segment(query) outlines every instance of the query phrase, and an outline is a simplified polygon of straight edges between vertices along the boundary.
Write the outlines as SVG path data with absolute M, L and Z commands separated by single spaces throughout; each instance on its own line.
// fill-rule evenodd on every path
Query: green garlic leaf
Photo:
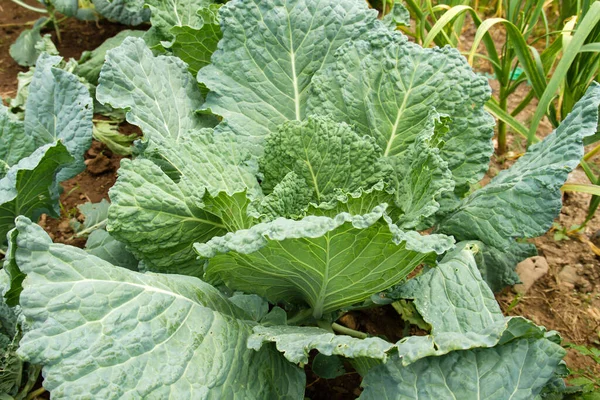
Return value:
M 504 399 L 527 400 L 535 398 L 549 381 L 553 380 L 558 372 L 564 372 L 564 367 L 560 364 L 565 351 L 557 344 L 548 339 L 522 338 L 496 347 L 462 351 L 455 351 L 441 357 L 427 357 L 405 367 L 400 357 L 395 355 L 384 364 L 371 368 L 361 383 L 365 389 L 359 398 L 365 400 L 417 399 L 422 400 L 457 399 L 476 399 L 491 400 Z
M 119 46 L 126 37 L 142 37 L 145 33 L 145 31 L 137 30 L 125 30 L 118 33 L 113 37 L 106 40 L 97 48 L 91 51 L 84 51 L 82 54 L 74 71 L 75 74 L 83 78 L 93 85 L 97 85 L 102 65 L 104 64 L 107 51 Z
M 287 362 L 271 347 L 257 352 L 246 348 L 246 342 L 255 323 L 247 320 L 248 316 L 213 287 L 196 278 L 173 275 L 142 274 L 114 266 L 77 248 L 53 243 L 40 227 L 21 217 L 17 221 L 17 239 L 16 262 L 27 275 L 21 299 L 22 310 L 31 327 L 22 339 L 18 354 L 30 362 L 44 365 L 44 385 L 54 399 L 71 399 L 78 397 L 116 399 L 125 397 L 167 399 L 302 399 L 305 381 L 303 372 Z
M 195 28 L 187 26 L 175 26 L 169 31 L 174 37 L 171 47 L 173 54 L 181 59 L 188 64 L 189 71 L 196 77 L 199 70 L 211 63 L 211 56 L 217 48 L 218 43 L 222 37 L 219 22 L 218 10 L 221 5 L 214 4 L 198 10 L 198 14 L 202 19 L 203 23 L 199 28 Z
M 262 187 L 266 193 L 271 192 L 284 178 L 288 173 L 293 172 L 305 182 L 300 187 L 309 187 L 312 193 L 310 201 L 318 204 L 332 200 L 336 195 L 336 190 L 347 192 L 354 192 L 361 188 L 368 189 L 378 182 L 387 178 L 392 168 L 380 157 L 381 151 L 371 137 L 360 137 L 346 123 L 336 123 L 326 117 L 310 117 L 303 122 L 291 121 L 282 125 L 279 130 L 267 138 L 264 155 L 260 160 L 260 169 L 263 174 Z
M 281 218 L 219 237 L 215 237 L 206 243 L 196 243 L 194 247 L 200 256 L 209 259 L 205 269 L 207 279 L 212 282 L 225 284 L 232 289 L 261 295 L 274 304 L 280 301 L 303 302 L 312 308 L 314 318 L 319 319 L 324 314 L 364 301 L 373 293 L 380 291 L 400 282 L 418 265 L 435 257 L 436 251 L 444 252 L 453 245 L 451 238 L 440 236 L 434 237 L 420 236 L 417 232 L 413 232 L 418 238 L 401 231 L 391 223 L 386 215 L 384 204 L 363 215 L 351 215 L 346 213 L 318 216 L 310 216 L 298 221 Z
M 149 9 L 144 8 L 144 0 L 93 0 L 94 7 L 97 12 L 108 20 L 115 21 L 125 25 L 136 26 L 148 21 L 150 18 L 151 13 Z
M 343 43 L 350 41 L 372 28 L 376 22 L 376 11 L 369 10 L 366 1 L 344 0 L 326 3 L 316 0 L 301 0 L 291 3 L 281 0 L 242 1 L 234 0 L 221 7 L 220 13 L 223 38 L 219 43 L 219 49 L 212 55 L 212 63 L 201 70 L 197 79 L 210 90 L 204 107 L 223 117 L 227 125 L 238 134 L 254 138 L 255 142 L 261 143 L 263 138 L 284 122 L 291 120 L 302 120 L 307 116 L 306 104 L 311 92 L 313 75 L 333 61 L 334 54 Z
M 76 175 L 85 169 L 84 154 L 91 146 L 92 134 L 93 101 L 86 86 L 78 80 L 76 76 L 66 71 L 56 67 L 63 58 L 42 54 L 38 60 L 27 98 L 24 124 L 25 132 L 34 137 L 35 145 L 39 146 L 61 140 L 75 160 L 73 163 L 61 169 L 57 177 L 58 181 L 63 181 Z
M 349 358 L 366 357 L 387 360 L 387 352 L 395 345 L 382 339 L 375 337 L 359 339 L 344 335 L 337 335 L 320 328 L 312 327 L 288 326 L 280 326 L 266 327 L 261 325 L 254 327 L 254 333 L 248 338 L 248 347 L 255 350 L 260 350 L 265 343 L 274 342 L 278 351 L 282 352 L 286 359 L 294 364 L 303 363 L 308 363 L 310 350 L 317 350 L 322 354 L 329 356 L 338 355 Z
M 441 143 L 440 156 L 447 164 L 460 190 L 469 183 L 476 183 L 487 170 L 490 156 L 493 150 L 491 140 L 494 120 L 482 107 L 491 94 L 486 78 L 475 75 L 462 55 L 457 51 L 448 47 L 444 48 L 425 49 L 407 40 L 401 33 L 391 31 L 381 28 L 363 36 L 360 40 L 349 41 L 335 53 L 335 60 L 316 74 L 312 82 L 314 93 L 308 101 L 307 114 L 329 114 L 337 121 L 344 121 L 352 125 L 359 134 L 373 136 L 385 156 L 402 158 L 406 156 L 411 144 L 422 131 L 429 129 L 431 112 L 449 117 L 449 125 L 436 141 Z
M 565 182 L 569 174 L 578 164 L 583 154 L 582 138 L 595 134 L 598 123 L 598 107 L 600 103 L 600 84 L 592 83 L 585 96 L 574 107 L 572 111 L 556 130 L 539 143 L 531 146 L 526 153 L 510 168 L 499 173 L 489 184 L 473 193 L 462 201 L 453 213 L 440 223 L 439 231 L 453 235 L 460 240 L 480 240 L 486 244 L 499 248 L 511 247 L 513 238 L 532 238 L 543 234 L 550 228 L 554 219 L 559 213 L 562 206 L 560 189 Z

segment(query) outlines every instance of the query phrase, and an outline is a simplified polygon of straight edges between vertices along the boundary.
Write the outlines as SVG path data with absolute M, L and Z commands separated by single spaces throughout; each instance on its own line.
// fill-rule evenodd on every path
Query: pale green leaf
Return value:
M 395 203 L 403 212 L 397 223 L 400 227 L 408 229 L 412 228 L 423 229 L 429 226 L 423 226 L 426 219 L 438 211 L 440 205 L 438 201 L 443 194 L 454 189 L 455 183 L 451 172 L 448 168 L 448 164 L 442 159 L 439 149 L 432 143 L 434 131 L 436 115 L 432 115 L 429 127 L 415 138 L 414 142 L 410 145 L 406 156 L 400 158 L 396 157 L 391 158 L 395 173 L 396 181 Z
M 336 53 L 335 60 L 326 68 L 320 70 L 313 79 L 314 95 L 310 97 L 307 114 L 328 114 L 338 121 L 343 121 L 355 127 L 358 133 L 374 137 L 386 156 L 405 157 L 410 145 L 423 130 L 428 129 L 432 111 L 450 118 L 448 128 L 438 139 L 441 147 L 440 156 L 447 163 L 457 185 L 462 191 L 468 183 L 476 183 L 487 170 L 492 148 L 493 119 L 482 107 L 490 95 L 490 89 L 486 79 L 475 74 L 457 50 L 448 47 L 444 48 L 425 49 L 409 41 L 401 33 L 379 28 L 358 40 L 349 41 Z
M 130 37 L 124 40 L 122 44 L 106 53 L 106 62 L 102 68 L 97 91 L 98 100 L 115 108 L 127 109 L 127 121 L 140 127 L 144 135 L 144 141 L 149 141 L 150 146 L 160 148 L 166 143 L 178 143 L 191 131 L 214 125 L 215 121 L 211 118 L 197 115 L 196 111 L 202 104 L 203 98 L 185 64 L 176 57 L 166 56 L 154 57 L 142 39 Z
M 193 29 L 198 29 L 202 27 L 203 23 L 203 18 L 196 11 L 211 4 L 213 0 L 145 0 L 145 4 L 151 11 L 151 24 L 165 40 L 172 38 L 171 31 L 172 27 L 189 27 Z
M 14 226 L 14 220 L 17 215 L 25 215 L 36 219 L 43 213 L 47 213 L 53 216 L 59 216 L 58 202 L 59 190 L 56 178 L 57 172 L 61 167 L 70 163 L 73 159 L 65 147 L 61 142 L 40 146 L 29 156 L 22 159 L 8 170 L 4 178 L 0 179 L 0 237 L 4 238 L 9 230 Z
M 117 240 L 104 230 L 103 229 L 99 229 L 93 231 L 89 236 L 86 243 L 85 249 L 88 253 L 104 260 L 114 265 L 126 268 L 132 270 L 137 270 L 139 262 L 127 249 L 124 243 Z
M 477 264 L 483 278 L 490 287 L 492 291 L 497 292 L 501 291 L 504 287 L 514 285 L 520 283 L 520 279 L 515 270 L 517 264 L 527 258 L 537 255 L 537 249 L 535 245 L 531 243 L 522 243 L 514 241 L 507 247 L 499 248 L 482 243 L 478 241 L 473 241 L 479 248 L 479 252 L 475 255 Z
M 0 160 L 2 161 L 0 177 L 4 177 L 7 170 L 13 165 L 23 158 L 31 154 L 37 147 L 32 136 L 26 134 L 23 123 L 11 117 L 8 110 L 9 109 L 0 103 Z
M 391 223 L 385 213 L 385 204 L 364 215 L 352 215 L 345 213 L 328 216 L 309 216 L 297 221 L 281 218 L 219 237 L 215 237 L 206 243 L 195 243 L 195 248 L 200 256 L 209 259 L 205 268 L 207 279 L 213 282 L 222 282 L 232 289 L 259 294 L 273 303 L 281 301 L 304 302 L 313 310 L 313 315 L 318 319 L 324 314 L 365 300 L 374 292 L 380 291 L 400 282 L 418 265 L 436 256 L 430 241 L 435 241 L 439 251 L 443 252 L 452 246 L 452 239 L 445 237 L 426 237 L 412 231 L 423 240 L 411 236 L 404 241 L 406 235 Z
M 252 330 L 253 322 L 246 321 L 247 315 L 213 287 L 195 278 L 172 275 L 141 274 L 114 266 L 77 248 L 53 243 L 42 229 L 24 218 L 18 218 L 18 230 L 16 260 L 21 269 L 27 274 L 21 299 L 22 310 L 30 324 L 30 329 L 22 339 L 18 354 L 26 360 L 44 365 L 44 385 L 54 399 L 93 398 L 111 399 L 134 398 L 163 399 L 301 399 L 305 380 L 302 371 L 288 363 L 270 347 L 257 352 L 246 348 L 246 341 Z
M 20 66 L 31 66 L 35 65 L 37 59 L 41 52 L 36 49 L 36 44 L 42 40 L 42 37 L 40 33 L 41 28 L 46 22 L 48 18 L 42 17 L 36 21 L 32 28 L 23 30 L 15 42 L 10 47 L 9 54 Z
M 331 63 L 335 53 L 342 44 L 352 40 L 372 28 L 376 22 L 376 11 L 369 10 L 366 2 L 351 0 L 324 2 L 317 0 L 300 0 L 292 2 L 281 0 L 255 0 L 249 1 L 233 0 L 221 7 L 220 13 L 223 36 L 218 49 L 212 56 L 212 63 L 201 70 L 197 79 L 211 90 L 204 107 L 221 116 L 232 130 L 238 134 L 251 137 L 260 143 L 265 136 L 275 131 L 280 124 L 289 120 L 300 120 L 305 119 L 307 98 L 311 95 L 312 79 L 315 73 Z
M 97 140 L 103 143 L 114 153 L 121 155 L 132 155 L 132 144 L 138 137 L 138 135 L 134 133 L 130 134 L 121 134 L 118 130 L 118 124 L 112 123 L 108 121 L 95 121 L 93 129 L 93 137 Z
M 189 195 L 175 182 L 168 177 L 161 169 L 149 160 L 138 159 L 133 161 L 122 160 L 118 179 L 110 192 L 112 204 L 109 210 L 108 231 L 117 239 L 125 243 L 136 257 L 143 260 L 151 270 L 201 276 L 201 265 L 197 260 L 191 245 L 197 241 L 206 241 L 216 235 L 224 235 L 228 230 L 219 217 L 203 209 L 202 198 Z
M 31 68 L 25 72 L 19 72 L 17 75 L 17 92 L 15 96 L 9 101 L 9 105 L 12 113 L 20 120 L 24 119 L 24 113 L 26 101 L 29 93 L 29 86 L 33 78 L 35 68 Z
M 499 343 L 505 343 L 517 337 L 534 337 L 543 338 L 546 333 L 545 329 L 536 326 L 531 322 L 521 318 L 505 318 L 492 292 L 479 273 L 473 253 L 477 248 L 472 245 L 459 244 L 456 250 L 446 255 L 440 264 L 433 268 L 429 268 L 417 277 L 400 286 L 394 296 L 413 299 L 413 303 L 423 319 L 432 327 L 431 334 L 427 336 L 413 336 L 402 339 L 396 344 L 404 366 L 425 357 L 443 355 L 453 351 L 495 346 Z
M 169 31 L 174 37 L 171 47 L 172 53 L 187 63 L 191 73 L 196 76 L 199 70 L 203 67 L 210 64 L 212 55 L 217 48 L 217 45 L 222 36 L 219 24 L 218 10 L 221 5 L 213 5 L 198 10 L 198 14 L 203 19 L 203 23 L 200 28 L 195 28 L 187 26 L 180 27 L 176 26 Z
M 430 268 L 400 287 L 398 295 L 403 298 L 414 299 L 414 304 L 424 320 L 432 326 L 432 333 L 435 337 L 438 333 L 453 332 L 464 334 L 470 332 L 478 332 L 495 323 L 504 320 L 501 310 L 490 289 L 482 279 L 474 259 L 473 252 L 468 246 L 460 250 L 449 253 L 436 267 Z
M 75 74 L 85 79 L 90 83 L 96 85 L 98 84 L 98 80 L 103 63 L 104 64 L 107 51 L 119 46 L 126 37 L 142 37 L 145 33 L 145 31 L 137 30 L 125 30 L 118 33 L 114 36 L 106 40 L 97 48 L 91 51 L 84 51 L 79 59 L 78 64 L 74 71 Z
M 400 25 L 410 27 L 410 14 L 407 8 L 403 5 L 401 0 L 394 0 L 393 5 L 391 10 L 382 20 L 390 29 L 395 30 L 399 24 Z
M 268 194 L 288 173 L 293 172 L 304 180 L 304 187 L 308 186 L 312 191 L 311 202 L 318 204 L 332 200 L 335 196 L 337 189 L 347 192 L 354 192 L 361 188 L 368 189 L 391 174 L 391 167 L 381 157 L 381 151 L 370 137 L 359 137 L 346 123 L 336 123 L 325 117 L 311 117 L 301 122 L 293 121 L 283 124 L 278 130 L 267 138 L 264 155 L 260 160 L 260 167 L 263 177 L 261 185 L 264 191 Z
M 497 400 L 501 399 L 528 400 L 535 398 L 548 383 L 555 378 L 557 372 L 564 372 L 561 361 L 566 352 L 561 346 L 547 339 L 523 338 L 496 347 L 462 351 L 455 351 L 441 357 L 427 357 L 405 367 L 398 356 L 391 358 L 387 363 L 371 368 L 361 383 L 365 389 L 359 398 L 362 400 L 410 400 L 469 399 Z
M 503 248 L 510 246 L 513 238 L 532 238 L 547 232 L 562 206 L 560 189 L 565 182 L 568 175 L 579 163 L 584 151 L 582 143 L 583 138 L 595 134 L 598 123 L 598 107 L 600 103 L 600 84 L 593 83 L 585 95 L 575 106 L 559 127 L 542 141 L 530 147 L 525 155 L 518 159 L 512 167 L 499 173 L 489 184 L 468 196 L 438 227 L 441 232 L 451 234 L 460 240 L 479 240 L 494 247 Z
M 89 230 L 101 229 L 105 226 L 108 216 L 108 212 L 110 204 L 106 199 L 102 199 L 99 203 L 94 203 L 88 202 L 77 206 L 77 207 L 84 218 L 83 227 L 84 229 Z
M 325 355 L 340 355 L 348 358 L 365 357 L 386 360 L 388 351 L 395 345 L 382 339 L 375 337 L 363 339 L 359 339 L 344 335 L 337 335 L 317 327 L 281 326 L 266 327 L 262 326 L 256 326 L 248 341 L 248 347 L 255 350 L 260 350 L 265 343 L 274 342 L 278 351 L 283 353 L 286 359 L 293 363 L 308 363 L 310 350 L 316 350 Z
M 150 19 L 150 10 L 144 7 L 144 0 L 92 0 L 96 11 L 109 20 L 118 22 L 125 25 L 135 26 L 147 21 Z
M 207 240 L 216 235 L 222 235 L 230 228 L 248 227 L 247 206 L 250 200 L 262 196 L 256 177 L 256 166 L 247 163 L 251 155 L 249 147 L 233 134 L 225 132 L 214 134 L 212 130 L 199 128 L 215 123 L 212 117 L 201 117 L 195 112 L 203 100 L 198 87 L 184 64 L 177 57 L 153 56 L 141 39 L 127 38 L 121 46 L 107 53 L 107 61 L 101 74 L 98 99 L 115 107 L 128 109 L 127 119 L 142 128 L 146 145 L 143 151 L 144 160 L 138 159 L 130 163 L 123 161 L 118 180 L 111 192 L 112 203 L 108 230 L 117 239 L 124 242 L 138 258 L 142 259 L 150 269 L 199 275 L 201 270 L 191 247 L 194 242 Z
M 29 94 L 27 98 L 24 123 L 26 134 L 33 136 L 37 147 L 60 139 L 73 157 L 75 162 L 60 171 L 57 178 L 60 182 L 71 178 L 85 169 L 84 154 L 91 146 L 92 136 L 93 101 L 86 86 L 78 80 L 76 76 L 62 69 L 55 67 L 63 59 L 59 57 L 42 54 L 37 61 L 35 72 L 29 88 Z

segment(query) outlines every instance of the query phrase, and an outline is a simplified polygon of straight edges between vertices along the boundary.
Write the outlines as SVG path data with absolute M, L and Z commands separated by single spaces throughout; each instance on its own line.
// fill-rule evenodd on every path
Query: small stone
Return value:
M 576 268 L 569 265 L 566 265 L 561 271 L 558 275 L 558 278 L 561 283 L 569 283 L 573 285 L 577 284 L 580 280 L 580 278 L 578 274 L 577 275 L 577 270 Z
M 535 256 L 527 259 L 518 264 L 516 268 L 516 271 L 519 276 L 522 283 L 515 285 L 514 289 L 516 293 L 523 294 L 527 293 L 537 280 L 538 280 L 548 273 L 549 267 L 546 259 L 541 256 Z
M 351 329 L 356 330 L 358 329 L 358 324 L 355 318 L 352 314 L 348 313 L 339 318 L 338 322 L 347 327 Z
M 70 225 L 69 220 L 62 220 L 58 225 L 58 230 L 63 233 L 67 232 L 72 231 L 72 229 Z
M 87 169 L 90 173 L 94 175 L 98 175 L 112 170 L 112 165 L 110 160 L 103 154 L 99 154 L 98 156 L 92 159 L 85 160 L 85 164 L 87 165 Z

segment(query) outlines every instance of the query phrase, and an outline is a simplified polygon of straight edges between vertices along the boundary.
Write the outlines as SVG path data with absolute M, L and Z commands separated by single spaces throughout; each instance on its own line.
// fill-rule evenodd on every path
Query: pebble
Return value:
M 520 294 L 524 294 L 528 292 L 535 282 L 547 274 L 549 270 L 549 266 L 547 260 L 541 256 L 535 256 L 527 259 L 518 264 L 516 268 L 516 271 L 520 278 L 521 283 L 514 286 L 514 291 Z

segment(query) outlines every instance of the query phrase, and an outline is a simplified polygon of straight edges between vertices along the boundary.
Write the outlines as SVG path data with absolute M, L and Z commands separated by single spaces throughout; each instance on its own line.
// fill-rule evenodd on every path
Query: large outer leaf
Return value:
M 106 52 L 109 50 L 118 46 L 122 43 L 125 38 L 130 37 L 142 37 L 145 33 L 145 31 L 137 30 L 125 30 L 104 41 L 100 46 L 93 50 L 83 52 L 74 71 L 75 74 L 84 78 L 90 83 L 97 85 L 101 69 L 105 61 Z
M 213 287 L 195 278 L 172 275 L 141 274 L 114 266 L 77 248 L 53 243 L 40 227 L 23 218 L 18 218 L 16 262 L 27 275 L 21 299 L 22 310 L 32 327 L 22 339 L 19 354 L 27 360 L 44 365 L 44 384 L 55 399 L 94 398 L 108 399 L 137 398 L 160 399 L 302 399 L 304 375 L 272 349 L 257 352 L 245 348 L 253 323 L 246 321 L 247 315 Z
M 228 227 L 238 227 L 246 219 L 247 192 L 250 199 L 261 195 L 255 175 L 256 169 L 246 164 L 251 152 L 234 135 L 223 132 L 215 135 L 211 129 L 200 129 L 216 122 L 210 117 L 198 116 L 195 112 L 202 102 L 202 97 L 195 82 L 184 64 L 175 57 L 154 57 L 141 39 L 127 38 L 119 48 L 107 52 L 107 62 L 103 68 L 98 89 L 98 100 L 118 108 L 128 108 L 127 119 L 142 128 L 146 145 L 143 155 L 147 160 L 137 159 L 132 162 L 122 162 L 119 179 L 110 192 L 112 203 L 109 214 L 108 230 L 119 240 L 127 244 L 136 256 L 144 260 L 151 270 L 200 274 L 200 269 L 191 245 L 225 233 Z
M 406 367 L 402 366 L 401 360 L 396 355 L 385 364 L 372 368 L 363 380 L 364 390 L 360 397 L 361 400 L 389 400 L 393 399 L 404 400 L 436 400 L 445 399 L 476 400 L 530 400 L 535 398 L 547 383 L 555 377 L 557 370 L 562 370 L 560 363 L 565 353 L 561 346 L 547 339 L 524 338 L 496 347 L 463 351 L 456 351 L 441 357 L 426 357 Z
M 11 44 L 9 52 L 11 57 L 21 66 L 34 66 L 39 55 L 40 55 L 41 51 L 38 47 L 43 42 L 44 38 L 41 36 L 40 31 L 47 20 L 47 18 L 43 17 L 37 20 L 31 29 L 26 29 L 22 31 L 16 41 L 12 44 Z
M 0 103 L 0 160 L 2 161 L 0 177 L 4 176 L 9 167 L 15 164 L 23 158 L 29 155 L 35 150 L 36 146 L 34 141 L 34 137 L 25 133 L 24 125 L 21 121 L 11 118 L 7 107 Z
M 122 161 L 118 180 L 110 192 L 112 204 L 109 210 L 108 231 L 119 240 L 127 244 L 138 258 L 143 259 L 152 270 L 183 273 L 201 275 L 201 268 L 191 247 L 194 242 L 205 241 L 216 235 L 222 235 L 229 231 L 248 227 L 246 207 L 250 201 L 246 193 L 252 198 L 261 194 L 252 169 L 245 165 L 247 150 L 243 149 L 234 135 L 213 135 L 212 130 L 200 130 L 178 144 L 165 143 L 159 152 L 181 175 L 175 179 L 166 174 L 158 165 L 149 160 L 137 159 L 131 162 Z
M 175 57 L 163 56 L 154 57 L 141 38 L 126 38 L 120 46 L 107 52 L 106 61 L 102 69 L 97 90 L 97 97 L 100 102 L 116 108 L 127 109 L 127 121 L 140 127 L 144 134 L 144 140 L 149 141 L 151 145 L 159 147 L 170 141 L 177 143 L 190 131 L 215 125 L 213 119 L 197 115 L 195 111 L 202 105 L 203 98 L 185 64 Z
M 265 135 L 276 130 L 277 126 L 288 120 L 302 120 L 306 115 L 306 103 L 310 93 L 312 76 L 333 60 L 333 55 L 342 44 L 359 36 L 373 27 L 376 21 L 376 11 L 369 10 L 366 2 L 353 0 L 330 1 L 320 0 L 300 0 L 292 2 L 281 0 L 259 0 L 248 1 L 234 0 L 223 6 L 220 11 L 223 38 L 212 58 L 212 64 L 199 71 L 198 79 L 210 89 L 205 106 L 224 118 L 227 124 L 237 133 L 255 138 L 260 142 Z
M 348 358 L 365 357 L 386 360 L 388 351 L 394 347 L 394 345 L 378 337 L 359 339 L 344 335 L 338 335 L 316 327 L 282 326 L 265 327 L 261 326 L 255 326 L 253 335 L 248 339 L 248 347 L 259 351 L 265 343 L 274 342 L 278 350 L 283 353 L 287 360 L 293 363 L 309 363 L 309 352 L 316 349 L 323 355 L 340 355 Z
M 361 188 L 367 189 L 382 180 L 386 179 L 391 172 L 391 168 L 380 156 L 380 149 L 371 138 L 358 136 L 346 123 L 336 123 L 325 117 L 309 117 L 305 122 L 292 121 L 285 124 L 276 132 L 269 136 L 265 145 L 265 153 L 261 160 L 261 170 L 263 174 L 262 187 L 268 194 L 290 171 L 303 178 L 305 186 L 312 191 L 312 201 L 318 204 L 334 198 L 336 188 L 348 192 L 354 192 Z
M 452 234 L 460 240 L 475 239 L 495 247 L 509 247 L 513 238 L 529 238 L 538 236 L 546 232 L 559 212 L 562 205 L 560 188 L 565 182 L 569 173 L 577 166 L 583 154 L 582 138 L 595 134 L 598 123 L 598 108 L 600 104 L 600 84 L 593 83 L 586 93 L 559 127 L 541 142 L 530 147 L 526 154 L 522 157 L 510 168 L 499 173 L 488 185 L 476 191 L 464 200 L 455 211 L 440 224 L 439 230 L 445 233 Z
M 419 264 L 436 254 L 428 239 L 434 240 L 436 249 L 442 253 L 453 245 L 449 237 L 435 237 L 403 242 L 402 235 L 385 214 L 385 205 L 375 207 L 369 214 L 355 216 L 345 213 L 329 216 L 309 216 L 299 221 L 288 220 L 283 218 L 215 238 L 204 244 L 196 244 L 195 248 L 201 256 L 210 259 L 205 269 L 207 278 L 214 282 L 223 282 L 232 289 L 259 294 L 274 303 L 281 301 L 301 301 L 313 308 L 313 315 L 318 319 L 324 314 L 365 300 L 373 293 L 387 288 L 401 281 Z
M 403 339 L 396 344 L 403 365 L 407 365 L 425 357 L 434 355 L 439 356 L 453 351 L 495 346 L 500 342 L 505 342 L 516 337 L 533 336 L 540 338 L 546 334 L 545 330 L 522 318 L 505 318 L 492 292 L 479 273 L 473 253 L 479 250 L 473 245 L 459 243 L 456 250 L 446 255 L 440 264 L 427 270 L 417 277 L 400 286 L 394 297 L 414 299 L 415 307 L 423 318 L 432 328 L 431 334 L 427 336 L 413 336 Z
M 151 13 L 149 9 L 144 8 L 144 0 L 92 0 L 96 10 L 99 13 L 104 17 L 110 20 L 119 22 L 126 25 L 131 25 L 135 26 L 140 24 L 149 20 Z
M 531 243 L 522 243 L 514 241 L 507 247 L 499 248 L 475 241 L 480 250 L 476 255 L 476 262 L 483 278 L 490 287 L 492 291 L 497 292 L 501 290 L 508 285 L 511 286 L 521 282 L 519 277 L 515 270 L 515 266 L 520 262 L 529 257 L 537 255 L 537 249 L 535 245 Z
M 433 327 L 430 336 L 413 336 L 403 339 L 396 344 L 399 353 L 385 363 L 369 370 L 363 381 L 365 389 L 360 399 L 533 399 L 547 383 L 566 371 L 561 361 L 566 352 L 559 345 L 560 339 L 555 332 L 546 332 L 545 328 L 536 326 L 523 318 L 504 318 L 492 292 L 480 276 L 473 255 L 476 248 L 463 245 L 448 255 L 437 267 L 426 270 L 423 274 L 400 287 L 398 296 L 413 298 L 415 306 L 424 319 Z
M 5 177 L 0 180 L 0 237 L 4 238 L 9 230 L 14 226 L 14 218 L 19 215 L 26 215 L 37 219 L 41 213 L 48 213 L 53 216 L 58 216 L 60 212 L 57 201 L 59 196 L 58 185 L 55 178 L 58 170 L 63 166 L 72 162 L 72 158 L 62 142 L 58 142 L 40 147 L 29 156 L 21 160 L 9 169 Z
M 171 46 L 172 53 L 187 63 L 191 73 L 195 76 L 201 68 L 210 64 L 212 55 L 217 48 L 218 43 L 222 36 L 219 24 L 218 10 L 221 5 L 212 5 L 197 11 L 203 22 L 200 28 L 195 28 L 187 26 L 175 26 L 170 31 L 175 37 Z
M 109 212 L 108 231 L 119 240 L 127 244 L 135 255 L 146 262 L 151 270 L 199 275 L 201 268 L 192 249 L 192 244 L 197 241 L 206 241 L 216 235 L 222 235 L 228 231 L 218 216 L 203 209 L 202 198 L 189 196 L 158 167 L 150 161 L 137 159 L 133 162 L 122 160 L 119 179 L 110 191 L 112 202 Z
M 373 136 L 386 156 L 403 156 L 420 132 L 429 127 L 431 111 L 450 116 L 449 129 L 438 138 L 445 142 L 440 154 L 447 163 L 461 191 L 467 184 L 477 182 L 487 170 L 489 159 L 493 149 L 491 142 L 493 119 L 482 107 L 490 95 L 490 89 L 485 78 L 475 75 L 459 52 L 450 48 L 425 49 L 408 41 L 402 34 L 382 28 L 365 36 L 361 40 L 349 41 L 336 54 L 335 61 L 317 73 L 313 81 L 314 96 L 310 97 L 307 113 L 331 114 L 337 121 L 344 121 L 355 126 L 359 133 Z
M 76 76 L 55 66 L 61 61 L 60 57 L 42 54 L 37 61 L 33 79 L 29 87 L 24 124 L 26 133 L 33 136 L 37 147 L 60 139 L 74 158 L 74 162 L 60 171 L 57 180 L 63 181 L 76 175 L 85 169 L 83 154 L 91 147 L 92 133 L 93 101 L 86 86 L 78 80 Z
M 165 38 L 171 37 L 171 29 L 174 27 L 189 27 L 195 29 L 201 28 L 203 24 L 203 20 L 201 16 L 197 14 L 198 10 L 213 3 L 213 0 L 145 0 L 145 4 L 151 9 L 151 22 L 153 27 Z
M 481 331 L 489 326 L 504 320 L 501 310 L 492 292 L 482 279 L 474 259 L 473 253 L 468 247 L 448 254 L 438 266 L 429 269 L 400 287 L 399 297 L 413 299 L 416 307 L 423 317 L 432 327 L 432 333 L 435 337 L 438 333 L 453 332 L 464 334 Z

